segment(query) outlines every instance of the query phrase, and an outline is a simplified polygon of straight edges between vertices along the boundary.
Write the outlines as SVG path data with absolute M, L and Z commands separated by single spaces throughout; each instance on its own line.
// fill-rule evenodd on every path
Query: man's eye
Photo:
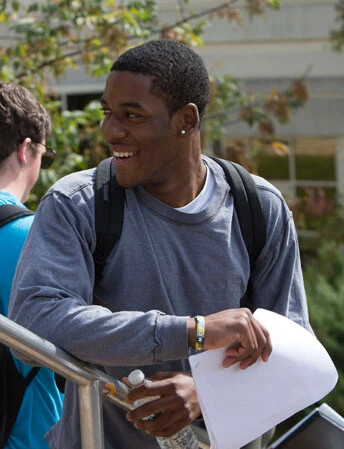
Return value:
M 103 112 L 104 116 L 107 116 L 111 114 L 111 111 L 108 109 L 105 108 L 101 108 L 99 109 Z
M 136 118 L 140 117 L 140 115 L 136 113 L 131 112 L 127 112 L 126 115 L 128 118 Z

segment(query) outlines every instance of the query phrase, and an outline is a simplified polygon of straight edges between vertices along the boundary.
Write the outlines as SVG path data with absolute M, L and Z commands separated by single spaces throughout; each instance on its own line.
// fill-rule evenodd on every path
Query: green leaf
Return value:
M 280 0 L 268 0 L 268 3 L 270 7 L 276 9 L 280 9 L 281 3 L 280 5 Z

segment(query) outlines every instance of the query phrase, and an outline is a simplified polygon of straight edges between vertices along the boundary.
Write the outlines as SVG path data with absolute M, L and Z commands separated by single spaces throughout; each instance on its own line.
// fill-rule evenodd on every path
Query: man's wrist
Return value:
M 187 324 L 188 336 L 188 346 L 194 349 L 195 348 L 196 338 L 196 323 L 194 318 L 189 316 Z

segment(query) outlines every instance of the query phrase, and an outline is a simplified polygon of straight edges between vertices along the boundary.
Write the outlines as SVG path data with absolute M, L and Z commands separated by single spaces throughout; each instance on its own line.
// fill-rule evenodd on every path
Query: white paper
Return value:
M 260 359 L 246 370 L 241 370 L 237 364 L 229 368 L 222 368 L 222 362 L 225 358 L 224 348 L 208 351 L 190 356 L 189 359 L 204 419 L 208 430 L 212 449 L 238 449 L 297 412 L 319 400 L 331 391 L 337 383 L 338 375 L 333 363 L 325 349 L 315 337 L 301 326 L 282 316 L 270 311 L 259 309 L 253 314 L 269 331 L 273 347 L 272 354 L 266 364 Z

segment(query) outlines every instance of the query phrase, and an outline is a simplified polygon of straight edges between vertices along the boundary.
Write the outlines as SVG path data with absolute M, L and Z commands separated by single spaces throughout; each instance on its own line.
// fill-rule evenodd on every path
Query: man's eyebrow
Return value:
M 140 103 L 136 102 L 123 102 L 119 105 L 122 107 L 130 107 L 138 109 L 144 109 L 142 105 Z M 104 105 L 107 105 L 107 103 L 104 97 L 101 97 L 100 99 L 100 103 Z
M 130 107 L 139 109 L 143 109 L 142 105 L 140 103 L 136 102 L 122 102 L 121 105 L 123 107 Z

